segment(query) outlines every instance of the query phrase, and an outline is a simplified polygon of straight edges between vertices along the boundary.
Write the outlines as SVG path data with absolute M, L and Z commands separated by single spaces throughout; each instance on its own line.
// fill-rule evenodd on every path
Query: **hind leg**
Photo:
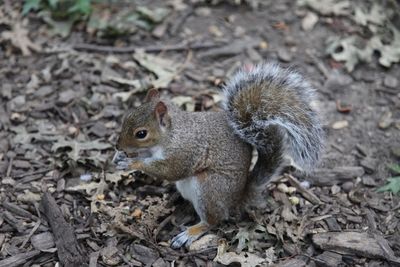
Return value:
M 177 188 L 185 198 L 191 201 L 195 209 L 201 220 L 200 223 L 190 227 L 172 239 L 171 247 L 178 248 L 184 245 L 189 246 L 192 242 L 196 240 L 221 221 L 228 218 L 230 213 L 236 204 L 244 189 L 244 180 L 235 180 L 236 177 L 231 177 L 224 175 L 215 173 L 211 174 L 207 172 L 202 172 L 196 176 L 189 178 L 191 180 L 185 180 L 181 183 L 177 183 Z

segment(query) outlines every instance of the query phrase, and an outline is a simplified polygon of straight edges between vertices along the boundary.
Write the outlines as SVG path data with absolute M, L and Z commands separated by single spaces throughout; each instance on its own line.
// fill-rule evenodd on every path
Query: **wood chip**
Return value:
M 333 251 L 338 253 L 345 254 L 361 256 L 369 258 L 374 258 L 390 260 L 392 262 L 400 262 L 394 255 L 394 253 L 388 245 L 383 249 L 381 243 L 387 243 L 387 241 L 383 238 L 378 241 L 375 237 L 367 233 L 363 232 L 328 232 L 326 233 L 317 233 L 312 236 L 312 240 L 320 249 L 326 250 Z
M 41 203 L 45 215 L 54 235 L 59 261 L 66 267 L 81 266 L 85 266 L 86 258 L 85 260 L 84 254 L 80 247 L 78 243 L 72 226 L 67 223 L 64 218 L 60 209 L 56 203 L 54 198 L 49 193 L 45 193 L 42 198 Z
M 38 250 L 35 250 L 24 253 L 20 253 L 5 259 L 0 261 L 0 267 L 15 267 L 20 266 L 24 264 L 30 259 L 40 254 L 41 252 Z

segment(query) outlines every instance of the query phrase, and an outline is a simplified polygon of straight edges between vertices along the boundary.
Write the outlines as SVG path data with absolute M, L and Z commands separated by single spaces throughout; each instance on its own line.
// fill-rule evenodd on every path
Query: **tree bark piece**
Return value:
M 312 240 L 320 249 L 331 251 L 342 254 L 355 255 L 371 258 L 383 259 L 389 261 L 395 266 L 400 266 L 400 260 L 395 257 L 394 253 L 389 246 L 387 242 L 383 237 L 379 238 L 368 233 L 356 232 L 328 232 L 324 233 L 313 234 Z
M 28 211 L 22 208 L 15 204 L 11 203 L 7 201 L 4 201 L 2 205 L 3 205 L 4 208 L 13 213 L 19 216 L 26 217 L 24 218 L 29 218 L 35 220 L 37 220 L 37 217 L 33 215 Z
M 0 261 L 0 267 L 15 267 L 20 266 L 25 263 L 30 259 L 40 254 L 41 252 L 38 250 L 34 250 L 24 253 L 20 253 Z
M 105 46 L 93 44 L 77 44 L 73 46 L 73 49 L 80 51 L 98 52 L 115 53 L 132 53 L 137 51 L 142 50 L 148 53 L 164 51 L 171 51 L 194 50 L 206 49 L 210 48 L 219 47 L 224 44 L 218 43 L 194 43 L 192 44 L 185 42 L 177 44 L 158 46 L 136 47 L 128 46 L 130 47 L 121 47 Z
M 321 254 L 315 257 L 315 260 L 318 264 L 318 266 L 333 267 L 340 266 L 340 265 L 342 262 L 342 255 L 340 255 L 340 254 L 328 251 L 326 251 Z
M 60 209 L 56 203 L 54 198 L 49 193 L 45 193 L 42 198 L 41 203 L 45 215 L 52 230 L 55 239 L 55 243 L 57 248 L 58 257 L 60 261 L 64 267 L 87 266 L 84 254 L 79 246 L 73 228 L 65 220 Z

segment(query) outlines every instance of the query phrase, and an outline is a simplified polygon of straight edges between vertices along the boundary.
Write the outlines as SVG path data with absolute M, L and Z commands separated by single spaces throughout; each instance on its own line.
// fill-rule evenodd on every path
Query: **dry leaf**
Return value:
M 170 60 L 162 58 L 145 53 L 141 51 L 137 51 L 133 56 L 136 61 L 142 66 L 156 75 L 157 79 L 150 82 L 154 88 L 166 88 L 173 79 L 177 73 L 178 69 L 178 64 Z
M 30 40 L 28 34 L 28 30 L 24 28 L 23 27 L 21 22 L 16 22 L 16 23 L 12 25 L 12 30 L 10 31 L 4 31 L 1 36 L 3 38 L 10 41 L 15 47 L 19 48 L 24 56 L 28 56 L 31 55 L 31 50 L 36 52 L 40 52 L 41 51 L 41 47 Z
M 261 266 L 262 264 L 266 262 L 266 260 L 254 254 L 252 254 L 247 252 L 243 252 L 239 254 L 237 254 L 233 252 L 229 252 L 221 255 L 217 255 L 213 260 L 217 262 L 225 265 L 229 265 L 232 263 L 240 263 L 242 267 L 250 267 Z

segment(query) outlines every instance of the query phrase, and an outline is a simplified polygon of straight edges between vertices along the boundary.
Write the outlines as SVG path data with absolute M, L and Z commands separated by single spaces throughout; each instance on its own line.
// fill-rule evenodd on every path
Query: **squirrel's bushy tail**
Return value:
M 300 166 L 307 173 L 318 160 L 322 146 L 323 132 L 317 114 L 310 108 L 310 103 L 313 98 L 314 89 L 301 75 L 294 71 L 285 69 L 274 63 L 266 63 L 240 70 L 227 84 L 224 89 L 226 97 L 224 103 L 231 125 L 235 131 L 242 139 L 251 144 L 257 149 L 259 156 L 258 160 L 253 171 L 253 175 L 259 183 L 265 182 L 281 168 L 283 156 L 287 154 L 292 158 L 296 165 Z

